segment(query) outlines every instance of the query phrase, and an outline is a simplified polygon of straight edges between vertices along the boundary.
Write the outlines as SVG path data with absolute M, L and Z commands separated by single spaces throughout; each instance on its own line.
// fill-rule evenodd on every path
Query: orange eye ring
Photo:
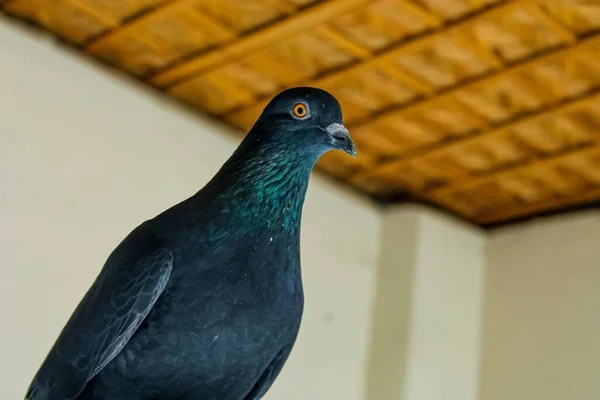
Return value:
M 308 115 L 308 111 L 307 106 L 303 103 L 296 103 L 293 108 L 293 112 L 294 116 L 300 119 L 304 118 Z

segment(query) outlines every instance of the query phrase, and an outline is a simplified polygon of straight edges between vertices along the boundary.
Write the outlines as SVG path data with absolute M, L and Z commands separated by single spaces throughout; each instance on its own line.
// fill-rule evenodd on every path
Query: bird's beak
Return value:
M 356 158 L 357 153 L 356 148 L 354 143 L 351 139 L 348 131 L 342 124 L 336 123 L 332 123 L 325 129 L 329 136 L 332 143 L 334 147 L 344 151 L 349 154 Z

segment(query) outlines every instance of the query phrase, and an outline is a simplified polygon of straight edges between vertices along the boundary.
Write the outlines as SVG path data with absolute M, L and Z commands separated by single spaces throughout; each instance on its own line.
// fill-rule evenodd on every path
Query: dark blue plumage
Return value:
M 355 156 L 355 147 L 343 126 L 340 106 L 333 96 L 315 88 L 295 88 L 283 92 L 273 99 L 242 143 L 213 179 L 198 193 L 139 226 L 128 235 L 111 254 L 99 275 L 67 323 L 30 386 L 26 398 L 31 400 L 104 399 L 135 400 L 150 399 L 241 400 L 260 399 L 270 387 L 286 361 L 296 339 L 303 310 L 303 294 L 300 266 L 299 242 L 301 214 L 310 173 L 317 159 L 329 149 L 341 149 Z

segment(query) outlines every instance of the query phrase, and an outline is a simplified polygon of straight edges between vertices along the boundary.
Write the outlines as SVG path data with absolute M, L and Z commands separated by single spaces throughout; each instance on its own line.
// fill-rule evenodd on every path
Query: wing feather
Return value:
M 162 242 L 142 225 L 132 232 L 111 254 L 100 273 L 68 321 L 35 377 L 26 395 L 26 400 L 71 400 L 76 398 L 83 390 L 88 381 L 101 371 L 124 347 L 144 320 L 163 291 L 169 279 L 173 264 L 173 255 Z

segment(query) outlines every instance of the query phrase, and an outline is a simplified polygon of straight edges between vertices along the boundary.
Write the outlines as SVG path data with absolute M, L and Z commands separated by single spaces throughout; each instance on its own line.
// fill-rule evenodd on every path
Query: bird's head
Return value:
M 332 149 L 342 150 L 356 158 L 356 147 L 349 135 L 348 131 L 342 124 L 342 113 L 340 105 L 336 98 L 324 90 L 308 87 L 298 87 L 283 91 L 273 98 L 264 109 L 253 130 L 258 135 L 257 139 L 277 143 L 277 147 L 292 151 L 310 152 L 317 157 Z

